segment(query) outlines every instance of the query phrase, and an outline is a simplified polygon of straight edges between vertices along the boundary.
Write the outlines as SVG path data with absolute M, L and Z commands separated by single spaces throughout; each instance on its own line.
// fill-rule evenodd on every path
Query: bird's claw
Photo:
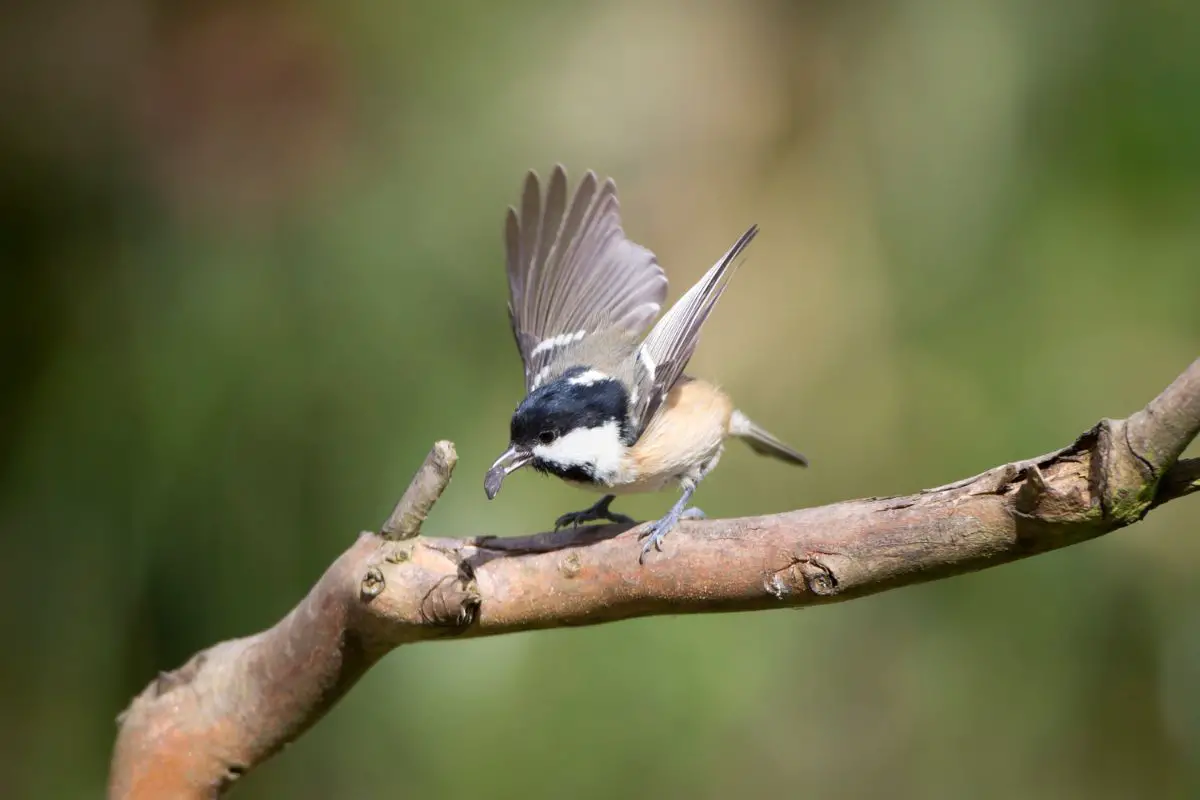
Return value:
M 644 559 L 652 548 L 659 552 L 662 551 L 662 542 L 666 535 L 677 525 L 680 520 L 689 519 L 705 519 L 705 513 L 697 507 L 690 507 L 678 513 L 669 513 L 661 519 L 651 524 L 646 530 L 639 534 L 638 539 L 646 538 L 646 541 L 639 556 L 639 564 L 644 564 Z
M 646 541 L 642 548 L 639 558 L 639 564 L 644 564 L 644 559 L 652 547 L 657 551 L 662 552 L 661 543 L 666 534 L 666 530 L 659 527 L 659 523 L 654 523 L 648 531 L 639 535 L 639 539 L 646 538 Z
M 600 503 L 585 510 L 565 513 L 557 518 L 554 529 L 557 531 L 568 526 L 575 528 L 582 524 L 597 521 L 604 521 L 619 524 L 632 524 L 636 521 L 626 515 L 609 511 L 607 506 L 600 508 Z
M 576 527 L 585 520 L 580 519 L 584 516 L 584 512 L 569 512 L 561 515 L 555 520 L 554 531 L 557 531 L 567 526 Z

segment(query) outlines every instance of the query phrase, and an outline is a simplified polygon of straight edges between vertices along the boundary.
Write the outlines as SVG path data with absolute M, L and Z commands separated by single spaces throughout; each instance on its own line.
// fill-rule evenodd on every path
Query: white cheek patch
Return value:
M 594 369 L 590 369 L 574 377 L 570 378 L 568 382 L 573 385 L 584 386 L 590 386 L 599 382 L 609 380 L 609 375 Z
M 598 427 L 576 429 L 566 433 L 548 445 L 538 444 L 533 447 L 533 453 L 539 459 L 565 467 L 589 466 L 596 479 L 602 482 L 613 482 L 621 472 L 622 456 L 626 448 L 621 442 L 619 427 L 617 421 L 609 421 Z

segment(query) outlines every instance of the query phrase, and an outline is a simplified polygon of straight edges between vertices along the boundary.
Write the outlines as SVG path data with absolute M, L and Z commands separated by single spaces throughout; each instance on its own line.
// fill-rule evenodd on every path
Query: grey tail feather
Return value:
M 806 457 L 780 440 L 745 416 L 742 412 L 734 410 L 730 422 L 730 434 L 742 439 L 758 454 L 772 457 L 793 464 L 807 467 L 809 462 Z

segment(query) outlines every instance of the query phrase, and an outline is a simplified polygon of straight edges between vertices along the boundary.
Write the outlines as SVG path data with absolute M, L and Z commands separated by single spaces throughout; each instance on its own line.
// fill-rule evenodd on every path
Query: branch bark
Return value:
M 364 533 L 331 566 L 302 601 L 274 627 L 255 635 L 219 643 L 150 683 L 122 715 L 110 773 L 110 798 L 213 797 L 311 726 L 381 657 L 400 645 L 431 639 L 600 623 L 651 615 L 772 609 L 838 601 L 997 565 L 1084 541 L 1137 522 L 1156 506 L 1200 490 L 1200 459 L 1178 460 L 1200 429 L 1200 363 L 1199 358 L 1157 398 L 1125 420 L 1105 419 L 1060 450 L 910 496 L 863 499 L 769 516 L 688 522 L 666 539 L 663 553 L 641 566 L 636 531 L 632 526 L 600 526 L 515 538 L 416 538 L 426 515 L 449 481 L 457 458 L 450 442 L 437 443 L 380 533 Z

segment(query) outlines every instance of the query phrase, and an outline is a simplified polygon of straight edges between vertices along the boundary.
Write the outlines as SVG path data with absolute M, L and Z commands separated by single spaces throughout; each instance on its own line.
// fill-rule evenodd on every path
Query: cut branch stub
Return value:
M 457 462 L 457 455 L 453 443 L 444 440 L 436 442 L 422 465 L 412 479 L 409 486 L 380 530 L 380 535 L 387 539 L 397 540 L 411 538 L 420 534 L 421 527 L 433 506 L 448 485 Z

